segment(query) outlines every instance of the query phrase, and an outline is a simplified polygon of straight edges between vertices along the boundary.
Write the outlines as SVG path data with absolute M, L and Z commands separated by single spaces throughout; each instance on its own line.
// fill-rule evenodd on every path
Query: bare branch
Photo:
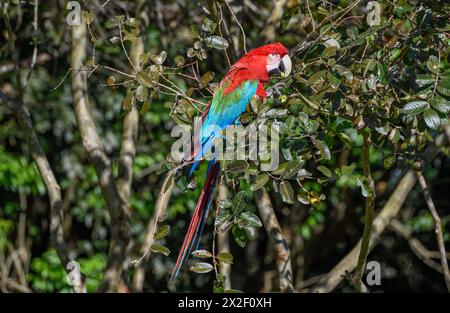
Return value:
M 281 20 L 283 16 L 285 7 L 288 1 L 286 0 L 276 0 L 278 1 L 273 1 L 273 5 L 272 12 L 270 16 L 267 21 L 266 25 L 262 31 L 262 35 L 266 38 L 267 41 L 271 41 L 275 40 L 276 35 L 276 31 L 278 28 Z
M 127 199 L 129 202 L 132 180 L 132 167 L 136 152 L 136 146 L 138 134 L 139 120 L 139 113 L 135 106 L 132 106 L 131 110 L 126 113 L 123 122 L 123 133 L 120 153 L 119 170 L 119 176 L 117 182 L 117 189 L 123 199 Z M 144 51 L 144 46 L 142 38 L 138 37 L 132 44 L 130 53 L 131 55 L 131 61 L 133 62 L 135 70 L 141 71 L 139 57 Z
M 41 146 L 34 130 L 30 116 L 24 106 L 0 91 L 0 99 L 3 104 L 15 114 L 16 118 L 28 145 L 29 151 L 33 159 L 37 166 L 47 190 L 50 203 L 50 231 L 52 243 L 55 245 L 58 255 L 63 266 L 69 261 L 68 256 L 68 249 L 64 241 L 63 226 L 63 213 L 61 207 L 61 188 L 51 168 L 47 158 Z
M 243 48 L 245 53 L 247 53 L 246 42 L 246 35 L 244 29 L 236 16 L 232 8 L 228 2 L 228 0 L 226 0 L 224 1 L 230 12 L 237 25 L 238 25 L 242 33 L 243 39 Z
M 217 238 L 218 252 L 220 253 L 224 251 L 229 251 L 230 247 L 229 246 L 229 232 L 220 232 L 216 233 L 216 228 L 214 232 L 214 238 L 217 233 Z M 228 198 L 228 189 L 224 180 L 223 176 L 222 176 L 218 185 L 218 190 L 216 202 L 216 212 L 219 210 L 221 201 Z M 226 279 L 224 285 L 224 290 L 231 289 L 231 264 L 223 263 L 225 262 L 220 262 L 219 266 L 219 270 L 222 275 L 225 275 Z M 215 256 L 215 250 L 213 247 L 213 253 Z M 215 242 L 215 237 L 212 241 Z M 217 212 L 216 215 L 217 218 Z
M 362 282 L 362 278 L 365 271 L 367 258 L 369 247 L 373 220 L 375 200 L 375 189 L 370 166 L 370 159 L 369 157 L 371 144 L 370 140 L 370 136 L 368 132 L 364 130 L 363 135 L 364 141 L 362 157 L 364 174 L 367 179 L 367 182 L 370 190 L 366 198 L 365 205 L 364 230 L 361 243 L 361 247 L 356 268 L 355 276 L 351 280 L 355 288 L 359 291 L 365 290 L 365 286 Z
M 424 195 L 427 206 L 431 213 L 433 217 L 435 225 L 435 232 L 439 248 L 442 270 L 447 288 L 450 293 L 450 274 L 446 256 L 445 242 L 444 242 L 442 230 L 441 220 L 438 213 L 430 194 L 429 191 L 428 185 L 421 171 L 417 170 L 416 173 L 420 186 Z
M 140 251 L 142 255 L 140 259 L 134 262 L 137 266 L 133 279 L 133 285 L 135 291 L 142 291 L 144 282 L 145 274 L 145 265 L 149 258 L 151 253 L 150 248 L 154 241 L 154 236 L 159 218 L 164 214 L 167 208 L 173 189 L 174 185 L 171 174 L 169 173 L 166 178 L 163 184 L 162 189 L 157 200 L 152 218 L 149 222 L 147 227 L 145 239 Z M 172 183 L 166 183 L 169 179 Z
M 128 203 L 121 198 L 116 188 L 115 180 L 113 176 L 111 162 L 104 151 L 99 138 L 94 121 L 90 112 L 87 93 L 86 71 L 81 70 L 86 58 L 86 24 L 72 27 L 72 53 L 71 57 L 72 79 L 72 91 L 74 99 L 75 112 L 83 143 L 89 158 L 96 171 L 103 196 L 110 214 L 112 228 L 110 226 L 111 236 L 108 260 L 102 284 L 99 291 L 110 291 L 117 287 L 122 270 L 123 262 L 125 258 L 125 252 L 128 242 L 128 228 L 129 212 Z
M 269 194 L 263 187 L 255 193 L 256 204 L 265 229 L 274 246 L 276 261 L 279 273 L 280 287 L 281 292 L 293 292 L 293 276 L 291 263 L 289 246 L 282 233 L 282 231 L 272 205 Z
M 440 258 L 440 253 L 436 251 L 431 251 L 426 248 L 417 238 L 412 237 L 412 233 L 399 221 L 395 219 L 390 223 L 390 228 L 395 231 L 395 233 L 407 240 L 409 245 L 411 249 L 421 261 L 423 261 L 426 265 L 442 274 L 443 273 L 441 265 L 432 259 L 435 258 L 437 253 L 437 258 Z M 447 259 L 450 258 L 450 253 L 446 254 Z

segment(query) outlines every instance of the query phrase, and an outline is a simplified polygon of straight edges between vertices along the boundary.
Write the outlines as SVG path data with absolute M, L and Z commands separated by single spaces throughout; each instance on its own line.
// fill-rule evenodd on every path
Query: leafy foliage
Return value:
M 202 114 L 218 83 L 230 66 L 245 50 L 276 39 L 291 48 L 294 69 L 290 77 L 270 81 L 267 87 L 269 97 L 265 102 L 254 99 L 240 119 L 243 126 L 276 125 L 279 132 L 280 165 L 271 171 L 260 171 L 264 161 L 246 159 L 224 163 L 222 175 L 231 195 L 221 201 L 213 223 L 210 218 L 199 251 L 195 251 L 190 270 L 206 275 L 184 275 L 174 288 L 179 291 L 233 292 L 224 285 L 247 291 L 260 291 L 264 274 L 274 269 L 275 263 L 254 203 L 254 194 L 263 188 L 269 192 L 277 215 L 292 248 L 292 257 L 298 286 L 306 279 L 327 271 L 360 239 L 364 199 L 372 196 L 361 158 L 364 134 L 370 137 L 370 165 L 375 180 L 377 209 L 383 205 L 401 176 L 411 165 L 423 161 L 423 150 L 447 127 L 450 108 L 449 5 L 438 1 L 399 0 L 394 2 L 380 1 L 382 13 L 380 25 L 368 26 L 364 5 L 346 1 L 287 1 L 280 9 L 268 1 L 229 1 L 230 8 L 222 1 L 162 1 L 159 7 L 145 8 L 143 15 L 135 16 L 135 1 L 126 1 L 126 8 L 107 4 L 105 14 L 93 4 L 84 4 L 84 20 L 89 26 L 88 93 L 97 130 L 117 176 L 124 113 L 135 107 L 140 113 L 137 154 L 134 160 L 130 208 L 132 212 L 129 249 L 131 255 L 138 255 L 166 173 L 180 166 L 169 154 L 173 140 L 169 132 L 174 125 L 192 125 L 194 118 Z M 73 100 L 69 81 L 70 27 L 61 27 L 62 16 L 56 1 L 40 2 L 38 32 L 33 32 L 29 26 L 33 16 L 33 5 L 9 1 L 8 12 L 15 34 L 14 43 L 19 49 L 18 57 L 25 62 L 20 71 L 27 73 L 34 46 L 38 42 L 38 51 L 51 59 L 35 65 L 24 93 L 24 100 L 40 142 L 62 187 L 66 239 L 81 267 L 89 292 L 97 290 L 103 275 L 112 227 L 94 168 L 86 156 L 73 110 Z M 49 203 L 41 177 L 29 154 L 27 143 L 13 114 L 0 108 L 0 251 L 10 256 L 21 233 L 21 212 L 26 215 L 25 230 L 30 254 L 28 280 L 29 288 L 39 292 L 71 291 L 64 270 L 49 240 Z M 189 219 L 204 182 L 206 167 L 202 164 L 196 174 L 196 184 L 181 170 L 174 175 L 175 188 L 151 249 L 154 253 L 145 268 L 151 279 L 145 280 L 144 291 L 165 291 L 167 276 L 173 266 L 170 251 L 178 250 Z M 397 283 L 404 290 L 444 290 L 440 282 L 411 252 L 406 240 L 388 233 L 382 236 L 380 245 L 371 257 L 384 261 Z M 448 195 L 449 148 L 445 147 L 432 163 L 424 163 L 424 171 L 432 189 L 432 196 L 441 214 L 446 243 L 450 240 Z M 427 247 L 434 250 L 433 222 L 420 193 L 412 191 L 398 218 Z M 0 91 L 17 97 L 16 78 L 13 68 L 1 74 Z M 144 40 L 144 53 L 138 56 L 141 69 L 135 74 L 126 54 L 139 38 Z M 0 50 L 2 71 L 13 61 L 6 32 Z M 232 237 L 229 249 L 212 251 L 211 244 L 218 233 Z M 232 264 L 232 274 L 227 278 L 215 270 L 218 265 Z M 125 283 L 132 289 L 134 268 L 124 272 Z M 264 291 L 276 289 L 265 280 Z M 379 288 L 390 291 L 393 285 L 387 284 Z

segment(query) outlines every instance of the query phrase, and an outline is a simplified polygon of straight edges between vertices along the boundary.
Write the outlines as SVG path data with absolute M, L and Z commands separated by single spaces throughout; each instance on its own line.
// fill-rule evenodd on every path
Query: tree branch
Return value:
M 72 27 L 72 52 L 71 56 L 72 90 L 77 121 L 83 143 L 89 158 L 95 169 L 99 180 L 99 184 L 109 212 L 111 220 L 111 226 L 110 228 L 111 236 L 108 260 L 100 291 L 110 291 L 114 289 L 119 281 L 125 256 L 125 252 L 128 242 L 128 227 L 129 213 L 128 202 L 123 199 L 118 193 L 112 171 L 112 166 L 110 160 L 104 151 L 99 138 L 94 121 L 90 112 L 87 93 L 87 83 L 86 72 L 83 67 L 86 57 L 86 26 L 83 22 L 81 25 Z
M 30 153 L 37 166 L 46 188 L 49 197 L 50 207 L 50 234 L 52 243 L 55 247 L 63 267 L 69 262 L 68 254 L 68 249 L 64 239 L 63 226 L 63 212 L 61 208 L 62 201 L 60 186 L 51 168 L 47 158 L 40 144 L 37 136 L 34 130 L 30 116 L 25 107 L 20 103 L 1 92 L 0 93 L 0 101 L 16 116 L 18 123 L 27 142 Z
M 132 106 L 131 110 L 126 112 L 123 122 L 123 131 L 119 163 L 119 174 L 117 182 L 117 189 L 123 199 L 129 200 L 131 191 L 132 179 L 132 173 L 133 175 L 132 167 L 136 152 L 136 146 L 138 134 L 139 120 L 139 113 L 135 106 Z M 144 51 L 144 45 L 141 35 L 132 43 L 130 51 L 131 59 L 134 65 L 134 69 L 141 71 L 140 56 Z M 143 1 L 139 0 L 137 5 L 136 16 L 139 16 L 139 12 L 141 8 Z
M 223 177 L 222 175 L 218 185 L 218 191 L 216 201 L 216 208 L 220 210 L 220 202 L 228 198 L 228 189 Z M 229 251 L 230 247 L 229 246 L 229 232 L 217 232 L 217 240 L 218 252 L 220 253 L 224 251 Z M 224 289 L 227 290 L 231 289 L 231 265 L 220 261 L 219 268 L 220 273 L 226 277 L 224 284 Z M 213 253 L 215 256 L 215 249 L 213 249 Z M 212 239 L 215 240 L 215 235 Z M 215 231 L 216 234 L 216 228 Z
M 443 272 L 441 266 L 432 259 L 436 258 L 440 258 L 440 252 L 428 250 L 417 238 L 412 237 L 412 232 L 407 229 L 401 222 L 394 218 L 390 224 L 390 228 L 397 234 L 407 240 L 410 247 L 416 256 L 428 266 L 432 268 L 442 274 Z M 449 259 L 450 257 L 450 253 L 446 253 L 446 258 Z
M 274 246 L 277 266 L 279 274 L 280 288 L 281 292 L 293 292 L 293 278 L 289 246 L 282 233 L 282 231 L 276 216 L 268 193 L 263 187 L 255 193 L 256 204 L 265 229 Z
M 164 214 L 167 208 L 174 186 L 173 179 L 172 181 L 169 173 L 163 184 L 162 189 L 158 197 L 155 207 L 153 215 L 151 219 L 148 224 L 146 232 L 145 239 L 141 247 L 140 251 L 142 256 L 139 260 L 135 262 L 137 266 L 135 273 L 133 277 L 133 286 L 135 291 L 142 291 L 145 277 L 145 265 L 148 260 L 150 256 L 151 252 L 150 248 L 154 241 L 154 236 L 159 218 Z M 166 187 L 167 183 L 167 180 L 171 180 L 171 183 Z
M 438 213 L 430 194 L 429 189 L 427 183 L 423 174 L 420 170 L 416 170 L 416 173 L 418 180 L 420 186 L 424 195 L 427 206 L 431 213 L 433 217 L 435 225 L 435 232 L 439 248 L 442 270 L 447 289 L 450 293 L 450 274 L 446 254 L 445 243 L 443 237 L 442 229 L 441 220 Z
M 362 158 L 364 174 L 367 179 L 367 181 L 369 188 L 369 193 L 366 198 L 365 205 L 364 229 L 358 261 L 356 268 L 355 276 L 351 280 L 352 283 L 357 290 L 361 292 L 366 290 L 362 280 L 363 275 L 365 271 L 367 258 L 369 247 L 373 220 L 375 200 L 375 189 L 370 166 L 370 146 L 371 148 L 370 136 L 367 130 L 363 132 L 363 138 L 364 140 Z

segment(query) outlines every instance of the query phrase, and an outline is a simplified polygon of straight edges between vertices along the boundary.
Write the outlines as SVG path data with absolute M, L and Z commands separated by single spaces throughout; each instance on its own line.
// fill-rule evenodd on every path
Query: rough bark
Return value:
M 274 211 L 270 197 L 267 191 L 263 188 L 255 192 L 255 197 L 258 210 L 260 216 L 264 227 L 274 247 L 274 249 L 279 276 L 280 292 L 294 292 L 293 283 L 293 276 L 291 262 L 289 245 L 284 237 L 279 223 Z
M 107 264 L 100 291 L 110 291 L 114 290 L 119 282 L 128 242 L 128 231 L 129 209 L 128 202 L 120 196 L 117 190 L 115 180 L 112 171 L 112 165 L 110 160 L 104 151 L 92 116 L 90 112 L 87 90 L 87 82 L 86 71 L 83 67 L 86 57 L 86 24 L 72 27 L 72 52 L 71 57 L 72 79 L 72 91 L 74 100 L 75 112 L 84 148 L 85 148 L 90 161 L 94 166 L 105 202 L 109 212 L 111 221 L 110 234 L 110 244 Z

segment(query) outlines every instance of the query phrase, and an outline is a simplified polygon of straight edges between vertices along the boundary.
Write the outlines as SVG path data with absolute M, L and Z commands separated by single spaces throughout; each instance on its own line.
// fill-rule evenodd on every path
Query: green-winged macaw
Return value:
M 194 172 L 203 156 L 211 147 L 215 139 L 222 136 L 221 131 L 233 124 L 246 109 L 253 96 L 257 96 L 263 99 L 267 97 L 264 85 L 268 82 L 271 75 L 275 75 L 284 77 L 290 74 L 292 66 L 288 51 L 281 43 L 275 42 L 252 50 L 247 53 L 233 65 L 217 87 L 209 106 L 202 116 L 202 124 L 200 130 L 193 136 L 200 144 L 200 148 L 195 148 L 192 157 L 194 162 L 190 169 L 190 176 Z M 220 162 L 213 159 L 209 161 L 206 180 L 199 198 L 173 272 L 169 284 L 176 278 L 182 265 L 187 259 L 193 248 L 198 249 L 200 239 L 209 211 L 216 182 L 220 168 Z

